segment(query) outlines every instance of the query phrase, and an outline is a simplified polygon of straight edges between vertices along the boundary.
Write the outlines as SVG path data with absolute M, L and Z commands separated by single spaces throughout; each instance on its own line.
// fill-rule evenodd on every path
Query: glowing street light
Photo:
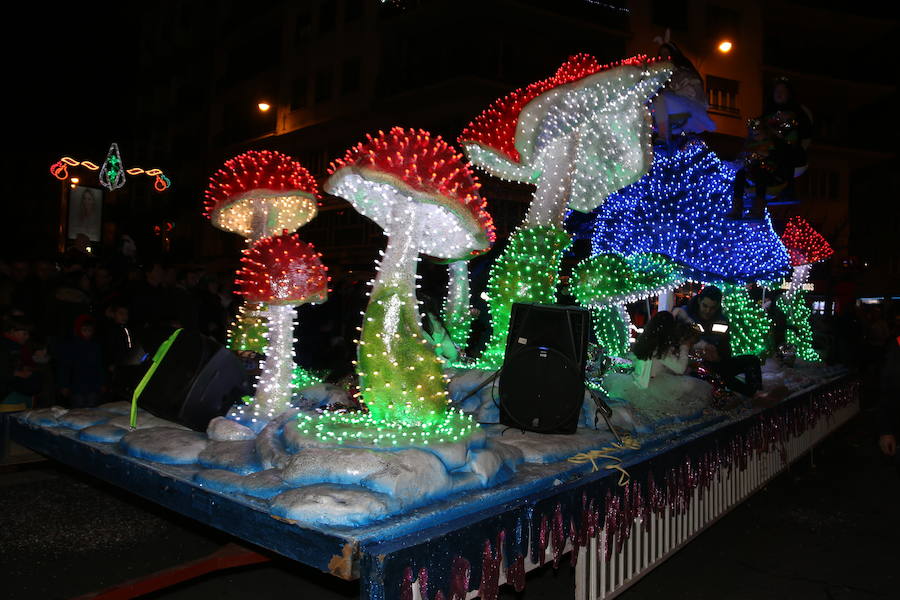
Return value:
M 269 103 L 265 102 L 259 102 L 257 106 L 261 112 L 267 112 L 271 107 Z
M 725 54 L 729 53 L 732 49 L 733 45 L 731 41 L 725 40 L 718 45 L 718 49 L 721 53 Z

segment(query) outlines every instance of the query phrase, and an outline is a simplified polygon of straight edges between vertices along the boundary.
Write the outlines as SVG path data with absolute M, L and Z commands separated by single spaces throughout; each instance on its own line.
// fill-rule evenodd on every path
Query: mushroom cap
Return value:
M 328 281 L 327 268 L 321 263 L 321 256 L 312 245 L 299 240 L 298 234 L 285 234 L 263 238 L 244 251 L 244 255 L 241 259 L 242 266 L 236 276 L 237 294 L 243 295 L 248 302 L 259 302 L 277 305 L 296 305 L 309 302 L 320 303 L 327 299 Z
M 301 165 L 289 156 L 276 151 L 247 151 L 229 160 L 211 178 L 205 194 L 204 213 L 217 228 L 249 237 L 253 230 L 254 215 L 269 215 L 268 229 L 276 231 L 295 230 L 308 222 L 317 215 L 319 193 L 315 178 Z
M 833 249 L 823 236 L 819 233 L 802 217 L 796 215 L 790 218 L 782 235 L 782 241 L 789 254 L 791 266 L 795 267 L 815 263 L 826 259 L 833 254 Z
M 653 253 L 642 253 L 626 257 L 615 254 L 601 254 L 587 259 L 578 265 L 573 272 L 571 288 L 573 294 L 581 304 L 599 307 L 630 302 L 653 295 L 678 284 L 683 278 L 677 265 L 666 257 Z
M 552 139 L 577 127 L 591 114 L 614 109 L 628 96 L 643 103 L 662 86 L 671 75 L 671 63 L 651 61 L 641 54 L 610 65 L 602 65 L 591 55 L 579 54 L 571 57 L 550 77 L 514 91 L 496 101 L 466 127 L 458 139 L 471 160 L 477 165 L 498 176 L 522 182 L 534 182 L 540 174 L 540 167 L 537 163 L 540 151 Z
M 433 138 L 427 131 L 394 127 L 388 133 L 380 132 L 377 137 L 367 136 L 367 141 L 350 148 L 342 159 L 335 160 L 329 169 L 330 176 L 323 185 L 326 191 L 349 201 L 357 211 L 375 221 L 390 235 L 395 215 L 414 211 L 419 226 L 417 244 L 419 252 L 443 259 L 464 259 L 474 252 L 486 250 L 496 238 L 493 220 L 485 209 L 487 203 L 478 191 L 480 186 L 469 164 L 463 161 L 463 156 L 438 136 Z

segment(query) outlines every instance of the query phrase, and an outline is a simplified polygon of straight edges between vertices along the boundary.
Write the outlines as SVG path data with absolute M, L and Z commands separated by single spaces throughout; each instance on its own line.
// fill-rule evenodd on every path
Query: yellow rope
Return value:
M 613 462 L 603 466 L 608 470 L 616 470 L 620 472 L 620 476 L 618 482 L 619 487 L 627 484 L 630 479 L 630 475 L 621 465 L 622 459 L 611 453 L 627 450 L 640 450 L 640 444 L 630 436 L 626 434 L 622 436 L 622 443 L 615 442 L 611 442 L 610 446 L 602 448 L 598 450 L 592 450 L 586 453 L 580 453 L 568 458 L 568 461 L 577 464 L 584 464 L 588 462 L 592 463 L 592 472 L 600 470 L 595 459 L 605 459 Z

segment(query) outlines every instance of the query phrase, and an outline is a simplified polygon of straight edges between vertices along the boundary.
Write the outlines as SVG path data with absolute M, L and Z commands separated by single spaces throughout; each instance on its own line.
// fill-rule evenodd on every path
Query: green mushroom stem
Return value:
M 746 286 L 727 283 L 720 284 L 723 294 L 721 309 L 728 319 L 732 353 L 736 355 L 750 354 L 760 356 L 765 356 L 768 350 L 768 340 L 771 323 L 760 305 L 751 298 Z
M 413 424 L 432 422 L 442 418 L 447 409 L 447 394 L 441 364 L 423 336 L 416 294 L 416 269 L 419 250 L 416 242 L 417 228 L 414 211 L 400 215 L 395 212 L 394 223 L 399 223 L 398 227 L 388 232 L 389 238 L 365 314 L 358 353 L 358 370 L 360 378 L 360 392 L 373 418 Z
M 630 336 L 629 331 L 630 319 L 623 305 L 610 305 L 593 309 L 595 331 L 599 345 L 608 355 L 621 358 L 626 356 L 630 350 Z
M 465 349 L 468 343 L 473 319 L 470 304 L 470 286 L 468 265 L 467 261 L 457 261 L 448 264 L 448 289 L 447 296 L 443 305 L 443 318 L 444 324 L 453 342 L 461 349 Z

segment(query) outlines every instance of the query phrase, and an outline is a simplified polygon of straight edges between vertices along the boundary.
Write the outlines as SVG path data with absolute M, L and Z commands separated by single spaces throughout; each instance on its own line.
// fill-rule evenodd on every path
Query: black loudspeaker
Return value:
M 174 340 L 138 398 L 138 405 L 158 417 L 179 423 L 197 431 L 205 431 L 210 420 L 215 417 L 224 415 L 244 394 L 245 373 L 241 361 L 230 351 L 214 340 L 197 332 L 182 331 Z
M 575 433 L 584 397 L 584 377 L 590 321 L 590 310 L 581 307 L 516 303 L 512 307 L 504 364 L 499 377 L 500 399 L 500 422 L 511 427 L 543 433 Z

